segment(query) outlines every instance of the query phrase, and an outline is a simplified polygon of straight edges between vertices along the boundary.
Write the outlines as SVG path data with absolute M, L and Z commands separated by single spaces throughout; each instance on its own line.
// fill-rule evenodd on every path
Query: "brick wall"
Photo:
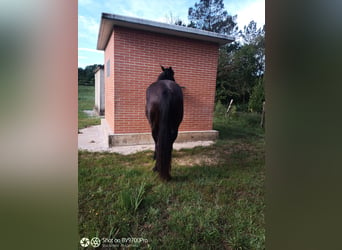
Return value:
M 106 93 L 106 120 L 114 133 L 133 133 L 150 132 L 150 128 L 145 115 L 145 92 L 147 87 L 156 80 L 161 71 L 160 65 L 167 67 L 172 66 L 175 72 L 175 79 L 178 84 L 185 87 L 183 91 L 184 97 L 184 117 L 179 131 L 199 131 L 212 129 L 218 54 L 218 45 L 213 43 L 143 31 L 119 27 L 115 27 L 105 51 L 105 69 L 109 58 L 110 62 L 110 78 L 105 71 Z

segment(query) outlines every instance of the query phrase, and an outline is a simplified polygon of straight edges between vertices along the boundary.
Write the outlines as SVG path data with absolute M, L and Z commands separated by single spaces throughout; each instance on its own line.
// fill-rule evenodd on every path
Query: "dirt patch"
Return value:
M 195 157 L 186 157 L 173 159 L 173 163 L 174 163 L 180 166 L 189 166 L 189 167 L 197 165 L 209 165 L 207 166 L 216 165 L 219 161 L 219 159 L 205 156 L 197 156 Z
M 172 162 L 180 166 L 186 166 L 190 167 L 198 165 L 205 165 L 209 166 L 216 165 L 219 163 L 220 159 L 220 154 L 213 149 L 214 150 L 207 150 L 201 151 L 201 150 L 197 153 L 193 154 L 189 154 L 185 152 L 179 152 L 173 157 Z
M 244 142 L 240 142 L 222 147 L 215 147 L 203 148 L 198 150 L 194 150 L 189 153 L 188 151 L 179 151 L 175 153 L 172 159 L 173 164 L 184 167 L 189 167 L 201 165 L 212 166 L 218 165 L 223 162 L 232 160 L 246 162 L 246 161 L 255 160 L 259 155 L 260 148 L 256 145 L 252 145 Z

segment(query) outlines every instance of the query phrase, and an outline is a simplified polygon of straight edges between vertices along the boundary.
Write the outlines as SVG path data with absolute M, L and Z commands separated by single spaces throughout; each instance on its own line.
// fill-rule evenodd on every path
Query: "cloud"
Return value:
M 78 18 L 79 29 L 82 34 L 88 34 L 88 36 L 95 36 L 96 38 L 99 30 L 99 26 L 100 24 L 95 19 L 91 17 L 87 17 L 80 15 Z
M 78 0 L 78 4 L 81 5 L 89 5 L 93 3 L 92 0 Z
M 183 21 L 187 21 L 187 13 L 188 9 L 193 4 L 188 4 L 182 0 L 174 0 L 171 5 L 168 1 L 153 0 L 145 1 L 139 1 L 139 4 L 137 0 L 118 0 L 113 3 L 106 2 L 106 5 L 108 10 L 107 12 L 121 15 L 151 20 L 153 21 L 166 22 L 166 16 L 172 13 L 173 16 L 181 18 Z
M 98 53 L 103 54 L 104 52 L 105 51 L 100 51 L 95 49 L 85 48 L 78 48 L 79 51 L 84 51 Z
M 243 29 L 244 26 L 247 25 L 246 26 L 253 20 L 256 22 L 258 27 L 261 28 L 265 23 L 265 3 L 263 0 L 259 0 L 246 5 L 246 7 L 242 8 L 238 11 L 237 12 L 237 20 L 239 28 L 239 29 Z

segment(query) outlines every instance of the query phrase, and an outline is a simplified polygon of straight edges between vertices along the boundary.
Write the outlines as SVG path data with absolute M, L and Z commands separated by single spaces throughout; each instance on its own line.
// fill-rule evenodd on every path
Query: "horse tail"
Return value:
M 157 150 L 156 161 L 157 169 L 161 178 L 166 180 L 170 180 L 171 178 L 170 174 L 171 166 L 172 143 L 170 129 L 170 118 L 171 96 L 168 90 L 164 90 L 162 95 L 160 108 L 159 111 L 159 130 L 158 135 Z

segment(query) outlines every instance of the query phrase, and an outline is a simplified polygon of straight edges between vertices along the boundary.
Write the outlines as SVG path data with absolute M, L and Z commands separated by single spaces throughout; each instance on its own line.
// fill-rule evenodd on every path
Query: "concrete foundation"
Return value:
M 150 132 L 148 133 L 135 133 L 115 134 L 110 131 L 109 127 L 105 119 L 101 119 L 101 125 L 103 128 L 105 136 L 108 140 L 108 147 L 119 146 L 144 145 L 147 144 L 154 144 L 154 141 Z M 215 130 L 208 130 L 206 131 L 179 131 L 178 136 L 175 142 L 178 143 L 188 142 L 203 141 L 213 141 L 218 138 L 219 132 Z

